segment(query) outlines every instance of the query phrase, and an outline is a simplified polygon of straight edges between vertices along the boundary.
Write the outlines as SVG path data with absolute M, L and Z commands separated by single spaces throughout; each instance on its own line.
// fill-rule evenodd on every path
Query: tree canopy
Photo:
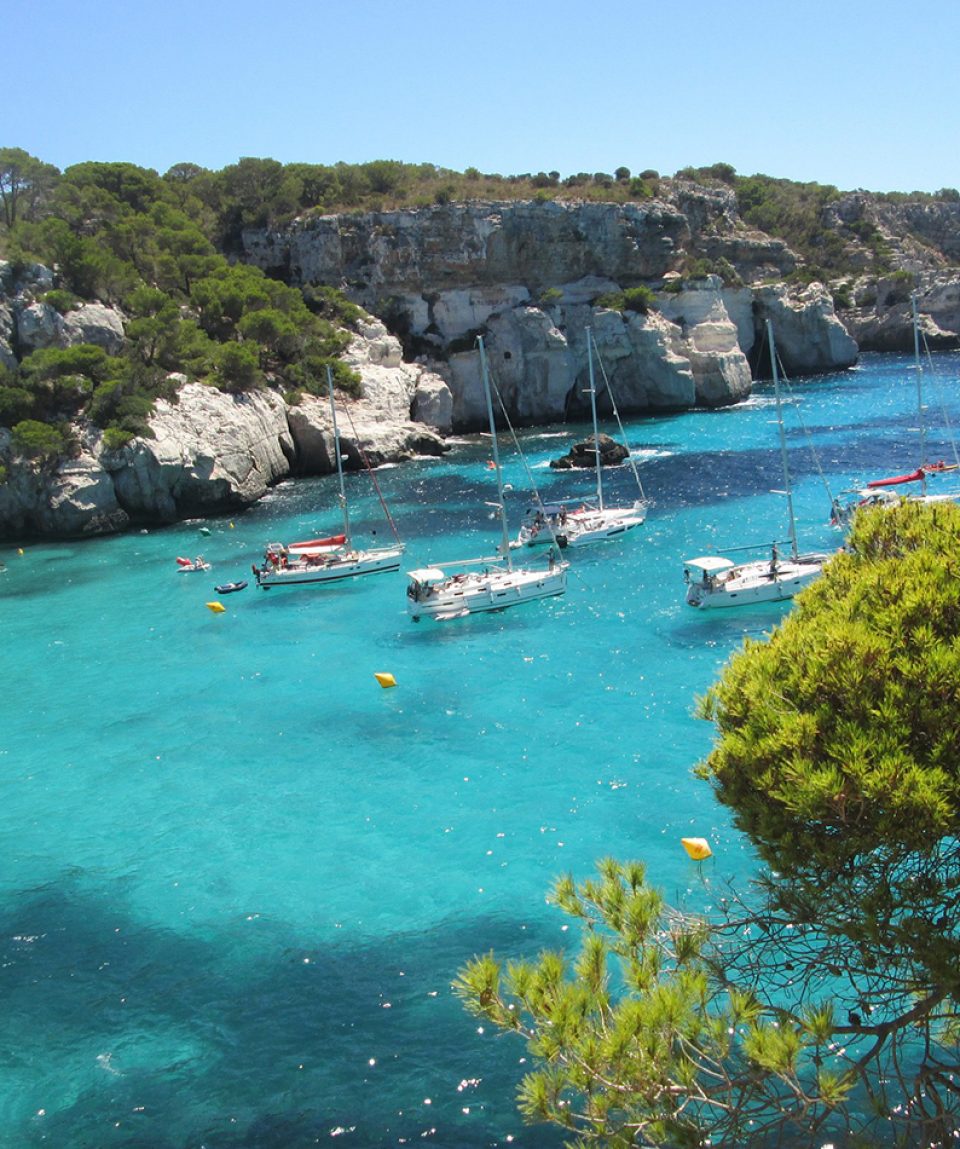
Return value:
M 860 995 L 871 1008 L 936 1009 L 949 998 L 960 999 L 960 667 L 960 508 L 950 502 L 927 505 L 907 500 L 899 507 L 856 518 L 847 554 L 839 555 L 768 643 L 749 642 L 704 700 L 703 713 L 717 724 L 720 739 L 702 769 L 770 868 L 764 883 L 772 905 L 789 916 L 814 922 L 828 935 L 851 943 L 862 970 L 884 969 L 890 983 Z
M 192 165 L 180 164 L 164 176 L 128 163 L 81 162 L 61 173 L 19 149 L 0 149 L 0 252 L 9 259 L 8 276 L 37 260 L 55 271 L 55 287 L 37 302 L 66 317 L 84 301 L 97 300 L 119 307 L 127 316 L 123 352 L 113 358 L 92 345 L 37 350 L 0 375 L 0 421 L 22 431 L 14 439 L 36 457 L 47 459 L 76 448 L 77 437 L 62 432 L 68 422 L 85 417 L 105 430 L 107 446 L 118 447 L 134 435 L 149 434 L 149 418 L 155 398 L 174 395 L 171 372 L 235 392 L 273 385 L 292 397 L 303 390 L 325 393 L 325 365 L 333 363 L 338 386 L 357 394 L 360 379 L 339 360 L 359 312 L 332 288 L 304 293 L 245 265 L 231 265 L 214 242 L 232 227 L 272 221 L 281 215 L 280 199 L 296 182 L 295 175 L 274 161 L 245 160 L 216 176 Z M 296 211 L 296 196 L 288 194 L 283 211 Z
M 45 164 L 21 148 L 0 148 L 0 208 L 2 212 L 2 221 L 9 229 L 21 218 L 28 218 L 36 215 L 45 197 L 53 188 L 60 174 L 53 165 Z
M 454 986 L 469 1010 L 526 1039 L 536 1064 L 519 1087 L 519 1106 L 529 1120 L 557 1123 L 582 1144 L 744 1145 L 834 1137 L 847 1143 L 945 1146 L 960 1130 L 960 1081 L 957 1076 L 960 970 L 960 506 L 904 502 L 902 506 L 860 513 L 848 543 L 767 641 L 747 641 L 700 704 L 700 713 L 717 724 L 717 742 L 699 771 L 759 852 L 760 874 L 748 891 L 728 891 L 709 917 L 669 907 L 648 884 L 641 864 L 599 863 L 599 880 L 560 879 L 552 897 L 582 927 L 580 955 L 545 953 L 536 961 L 506 962 L 489 953 L 466 964 Z
M 230 389 L 274 386 L 291 396 L 315 388 L 329 362 L 340 386 L 356 392 L 360 381 L 337 358 L 356 313 L 340 293 L 329 287 L 290 288 L 269 276 L 232 266 L 230 257 L 242 255 L 245 228 L 282 228 L 296 218 L 310 214 L 416 208 L 465 200 L 592 200 L 624 203 L 690 193 L 688 179 L 719 189 L 731 207 L 734 195 L 742 220 L 783 239 L 803 257 L 793 275 L 805 280 L 852 273 L 869 263 L 875 272 L 890 271 L 891 251 L 876 225 L 866 218 L 829 223 L 825 209 L 840 193 L 830 185 L 802 184 L 761 175 L 742 177 L 726 162 L 682 170 L 672 180 L 648 168 L 635 177 L 621 164 L 611 174 L 582 172 L 562 178 L 557 171 L 504 175 L 382 159 L 360 164 L 283 164 L 270 158 L 245 157 L 217 172 L 183 161 L 163 174 L 125 162 L 82 162 L 61 171 L 18 148 L 0 148 L 0 257 L 9 262 L 7 277 L 35 261 L 55 270 L 54 288 L 42 302 L 64 313 L 84 301 L 98 300 L 118 307 L 131 316 L 121 381 L 131 409 L 144 410 L 166 389 L 170 371 Z M 31 388 L 13 371 L 0 380 L 0 412 L 5 420 L 14 412 L 44 423 L 61 414 L 30 405 Z M 692 247 L 681 254 L 687 277 L 718 274 L 731 286 L 740 282 L 736 269 L 723 256 L 698 255 Z M 650 287 L 637 284 L 607 300 L 610 306 L 645 311 L 654 303 Z M 167 303 L 143 309 L 143 289 L 163 293 Z M 835 285 L 836 305 L 851 305 L 850 283 Z M 136 433 L 146 422 L 130 413 L 119 433 Z M 98 418 L 112 418 L 113 404 L 100 405 Z M 959 193 L 944 188 L 943 196 L 952 207 Z

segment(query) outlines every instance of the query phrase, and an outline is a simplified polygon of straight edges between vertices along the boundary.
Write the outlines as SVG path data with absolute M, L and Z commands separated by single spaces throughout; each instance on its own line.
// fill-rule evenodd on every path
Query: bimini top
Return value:
M 711 574 L 730 569 L 735 565 L 732 560 L 718 556 L 705 556 L 687 560 L 685 560 L 684 566 L 692 568 Z
M 435 568 L 423 568 L 414 570 L 407 572 L 409 577 L 419 583 L 424 584 L 428 584 L 442 581 L 447 577 L 442 569 Z

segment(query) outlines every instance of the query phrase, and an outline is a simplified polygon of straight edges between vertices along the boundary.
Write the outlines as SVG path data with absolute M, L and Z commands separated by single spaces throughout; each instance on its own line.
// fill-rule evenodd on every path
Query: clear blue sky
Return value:
M 724 160 L 738 171 L 880 191 L 960 187 L 959 90 L 960 0 L 917 0 L 913 3 L 854 0 L 621 0 L 299 0 L 9 0 L 2 18 L 4 43 L 1 146 L 20 147 L 61 169 L 84 160 L 125 160 L 163 172 L 182 160 L 219 170 L 245 156 L 320 163 L 391 159 L 502 174 L 658 169 L 662 174 Z

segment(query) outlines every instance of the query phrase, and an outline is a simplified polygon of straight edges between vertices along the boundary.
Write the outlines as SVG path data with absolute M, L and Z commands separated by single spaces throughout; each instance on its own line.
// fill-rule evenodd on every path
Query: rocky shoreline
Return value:
M 479 204 L 299 221 L 283 233 L 247 233 L 243 258 L 295 285 L 326 283 L 338 286 L 369 315 L 358 323 L 344 360 L 362 379 L 362 399 L 344 400 L 340 433 L 348 467 L 402 461 L 447 450 L 447 436 L 481 429 L 485 420 L 475 336 L 483 333 L 495 384 L 512 423 L 525 427 L 586 418 L 586 326 L 590 327 L 603 371 L 623 414 L 731 405 L 749 396 L 754 379 L 770 375 L 761 358 L 763 323 L 773 321 L 784 369 L 793 378 L 852 367 L 861 349 L 904 350 L 912 346 L 911 311 L 900 280 L 865 280 L 852 286 L 852 306 L 837 314 L 830 289 L 819 283 L 790 291 L 781 281 L 797 260 L 782 243 L 737 225 L 722 194 L 702 191 L 681 204 Z M 308 396 L 293 407 L 270 389 L 237 395 L 174 376 L 180 385 L 176 403 L 159 400 L 150 424 L 154 435 L 110 452 L 92 424 L 76 425 L 79 452 L 58 466 L 39 466 L 14 454 L 10 431 L 0 427 L 0 539 L 85 537 L 205 515 L 238 513 L 286 477 L 329 473 L 334 467 L 328 403 Z M 35 349 L 92 343 L 115 355 L 124 345 L 124 315 L 94 301 L 62 315 L 40 297 L 55 281 L 46 267 L 20 268 L 16 282 L 0 262 L 0 362 L 9 368 Z M 960 274 L 930 267 L 914 269 L 927 342 L 934 348 L 957 347 L 960 330 Z M 726 286 L 717 274 L 690 279 L 673 270 L 680 251 L 709 252 L 736 267 L 742 286 Z M 639 283 L 649 288 L 655 303 L 644 311 L 603 307 L 602 299 Z

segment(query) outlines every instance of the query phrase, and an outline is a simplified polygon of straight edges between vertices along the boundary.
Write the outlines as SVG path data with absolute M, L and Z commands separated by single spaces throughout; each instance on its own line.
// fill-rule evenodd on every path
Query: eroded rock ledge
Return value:
M 361 324 L 346 357 L 363 380 L 363 399 L 347 402 L 340 429 L 349 465 L 359 465 L 361 453 L 376 463 L 442 452 L 449 433 L 481 430 L 486 420 L 474 337 L 483 333 L 494 382 L 515 426 L 586 419 L 586 327 L 590 325 L 599 355 L 602 389 L 609 385 L 623 414 L 733 404 L 749 396 L 753 380 L 769 370 L 762 360 L 764 321 L 771 318 L 786 373 L 794 377 L 841 369 L 855 364 L 860 347 L 901 350 L 910 344 L 910 316 L 901 281 L 848 284 L 853 304 L 838 320 L 829 289 L 819 284 L 791 293 L 781 283 L 798 261 L 782 242 L 746 228 L 737 216 L 732 192 L 683 185 L 670 201 L 635 204 L 480 203 L 443 205 L 419 210 L 304 219 L 279 232 L 247 232 L 241 257 L 294 285 L 329 284 L 340 288 L 372 316 Z M 9 431 L 0 428 L 0 459 L 7 477 L 0 485 L 0 538 L 81 536 L 205 514 L 237 512 L 285 477 L 333 470 L 330 416 L 325 401 L 309 398 L 292 408 L 270 390 L 235 397 L 198 384 L 184 384 L 177 404 L 158 403 L 152 423 L 155 436 L 108 453 L 96 428 L 78 424 L 79 456 L 50 471 L 15 456 Z M 0 363 L 11 368 L 36 348 L 92 342 L 116 354 L 124 344 L 124 317 L 113 308 L 91 301 L 62 317 L 41 298 L 55 280 L 46 267 L 19 268 L 16 282 L 0 262 Z M 924 269 L 916 267 L 925 331 L 933 347 L 957 346 L 960 329 L 960 280 L 949 271 Z M 653 290 L 656 303 L 646 314 L 601 308 L 602 297 L 639 285 Z M 691 257 L 730 264 L 745 286 L 727 288 L 716 275 L 683 280 L 681 271 Z
M 138 524 L 164 524 L 199 515 L 237 512 L 255 503 L 271 486 L 290 475 L 323 474 L 335 469 L 332 422 L 328 402 L 307 395 L 299 406 L 290 406 L 270 390 L 233 396 L 202 384 L 183 382 L 176 404 L 159 399 L 151 423 L 155 438 L 139 438 L 117 452 L 104 449 L 102 432 L 86 423 L 78 424 L 79 454 L 53 468 L 39 466 L 14 454 L 10 431 L 0 427 L 0 461 L 6 469 L 6 481 L 0 483 L 0 538 L 77 537 L 117 532 Z M 349 468 L 362 466 L 361 449 L 372 465 L 445 451 L 444 433 L 450 429 L 450 396 L 444 382 L 419 365 L 402 363 L 399 342 L 373 319 L 355 336 L 346 358 L 363 379 L 364 395 L 360 400 L 338 399 L 341 446 Z M 419 410 L 420 420 L 411 419 L 411 408 Z

